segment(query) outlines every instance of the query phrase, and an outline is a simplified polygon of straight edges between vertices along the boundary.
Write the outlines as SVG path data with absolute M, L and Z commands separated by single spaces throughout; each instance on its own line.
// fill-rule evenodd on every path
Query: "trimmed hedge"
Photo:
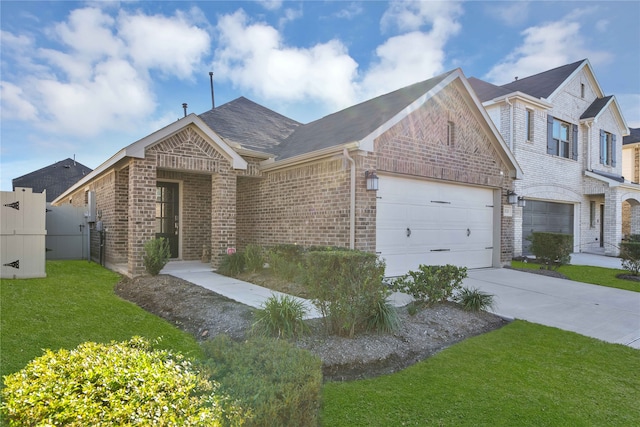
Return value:
M 300 349 L 285 341 L 260 338 L 241 343 L 234 342 L 228 336 L 220 335 L 212 340 L 203 343 L 203 349 L 208 359 L 204 367 L 209 373 L 211 380 L 219 383 L 221 391 L 227 393 L 239 401 L 241 406 L 249 410 L 252 415 L 245 420 L 245 426 L 317 426 L 321 399 L 322 375 L 320 359 L 305 350 Z
M 562 265 L 570 263 L 571 257 L 570 255 L 573 250 L 573 236 L 568 234 L 541 232 L 534 232 L 527 238 L 531 243 L 529 248 L 536 258 L 541 264 L 546 265 L 548 269 L 556 269 Z
M 2 410 L 11 426 L 35 425 L 80 426 L 160 425 L 167 426 L 205 426 L 242 425 L 242 416 L 239 408 L 229 404 L 227 398 L 217 392 L 216 385 L 197 372 L 189 361 L 166 350 L 152 350 L 150 344 L 142 338 L 134 338 L 127 342 L 106 344 L 84 343 L 73 350 L 46 351 L 44 355 L 30 362 L 24 369 L 5 378 L 5 387 L 2 391 Z
M 320 311 L 330 332 L 343 336 L 353 337 L 357 332 L 368 330 L 374 327 L 379 330 L 392 329 L 397 326 L 393 318 L 395 309 L 386 302 L 390 292 L 383 284 L 385 266 L 375 254 L 351 250 L 312 251 L 307 253 L 304 259 L 303 284 L 308 289 L 314 304 Z

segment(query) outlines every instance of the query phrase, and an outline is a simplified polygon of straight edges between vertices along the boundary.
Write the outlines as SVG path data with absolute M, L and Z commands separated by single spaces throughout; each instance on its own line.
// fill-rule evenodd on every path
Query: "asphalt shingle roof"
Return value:
M 13 188 L 19 187 L 32 188 L 34 193 L 41 193 L 46 190 L 46 202 L 51 202 L 66 190 L 93 170 L 70 158 L 66 159 L 11 180 Z
M 609 101 L 613 96 L 605 96 L 607 97 L 599 98 L 595 99 L 593 103 L 587 108 L 581 116 L 580 119 L 585 119 L 592 118 L 596 117 L 601 110 L 606 106 Z
M 512 93 L 512 91 L 499 86 L 494 85 L 490 83 L 479 79 L 474 77 L 469 77 L 468 81 L 477 95 L 481 102 L 485 102 L 493 99 L 507 94 Z
M 531 76 L 516 80 L 500 87 L 507 89 L 511 92 L 519 91 L 528 94 L 537 98 L 548 98 L 575 70 L 587 60 L 585 59 L 579 61 L 539 73 Z
M 630 134 L 630 135 L 623 137 L 623 145 L 629 144 L 636 143 L 640 142 L 640 128 L 629 128 Z
M 414 84 L 358 104 L 297 128 L 280 146 L 277 159 L 279 160 L 327 148 L 361 140 L 393 117 L 414 101 L 434 87 L 448 76 L 451 71 L 425 81 Z
M 287 138 L 295 129 L 299 127 L 300 123 L 275 112 L 244 97 L 241 97 L 199 115 L 202 120 L 215 132 L 226 140 L 239 144 L 244 148 L 272 154 L 277 152 L 279 144 Z

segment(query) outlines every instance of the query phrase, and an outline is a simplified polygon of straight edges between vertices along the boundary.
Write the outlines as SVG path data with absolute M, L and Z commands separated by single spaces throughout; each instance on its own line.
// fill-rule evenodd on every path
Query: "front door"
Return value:
M 162 182 L 158 182 L 156 192 L 156 238 L 166 238 L 169 243 L 171 254 L 171 258 L 178 258 L 179 254 L 178 242 L 179 240 L 179 187 L 178 183 Z
M 605 223 L 604 221 L 605 209 L 604 205 L 601 204 L 600 207 L 600 247 L 604 247 L 604 227 Z

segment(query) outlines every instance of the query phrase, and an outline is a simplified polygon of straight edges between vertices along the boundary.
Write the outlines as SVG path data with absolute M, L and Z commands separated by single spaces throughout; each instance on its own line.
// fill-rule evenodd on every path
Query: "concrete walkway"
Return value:
M 559 279 L 509 269 L 491 268 L 468 270 L 469 277 L 463 282 L 466 287 L 474 287 L 494 295 L 495 304 L 493 312 L 503 317 L 520 319 L 579 333 L 613 343 L 617 343 L 640 349 L 640 293 Z M 260 308 L 270 296 L 284 294 L 249 283 L 217 274 L 206 263 L 194 262 L 169 262 L 161 274 L 170 274 L 252 307 Z M 593 265 L 620 269 L 618 258 L 587 254 L 572 254 L 572 265 Z M 411 301 L 411 296 L 395 293 L 390 300 L 397 307 L 403 306 Z M 320 318 L 320 314 L 310 301 L 295 297 L 301 300 L 307 309 L 307 318 Z

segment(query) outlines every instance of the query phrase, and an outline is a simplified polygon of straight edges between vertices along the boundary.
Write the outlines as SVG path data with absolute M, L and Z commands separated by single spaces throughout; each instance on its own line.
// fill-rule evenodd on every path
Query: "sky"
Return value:
M 394 2 L 372 1 L 128 1 L 124 2 L 1 1 L 0 11 L 0 190 L 11 191 L 11 180 L 70 157 L 93 170 L 124 147 L 184 116 L 183 103 L 188 104 L 188 113 L 200 114 L 212 108 L 209 71 L 213 71 L 215 106 L 243 96 L 304 124 L 365 100 L 460 67 L 467 77 L 473 76 L 499 85 L 588 57 L 604 94 L 616 96 L 629 127 L 640 126 L 640 1 L 476 1 L 456 2 L 412 1 Z

